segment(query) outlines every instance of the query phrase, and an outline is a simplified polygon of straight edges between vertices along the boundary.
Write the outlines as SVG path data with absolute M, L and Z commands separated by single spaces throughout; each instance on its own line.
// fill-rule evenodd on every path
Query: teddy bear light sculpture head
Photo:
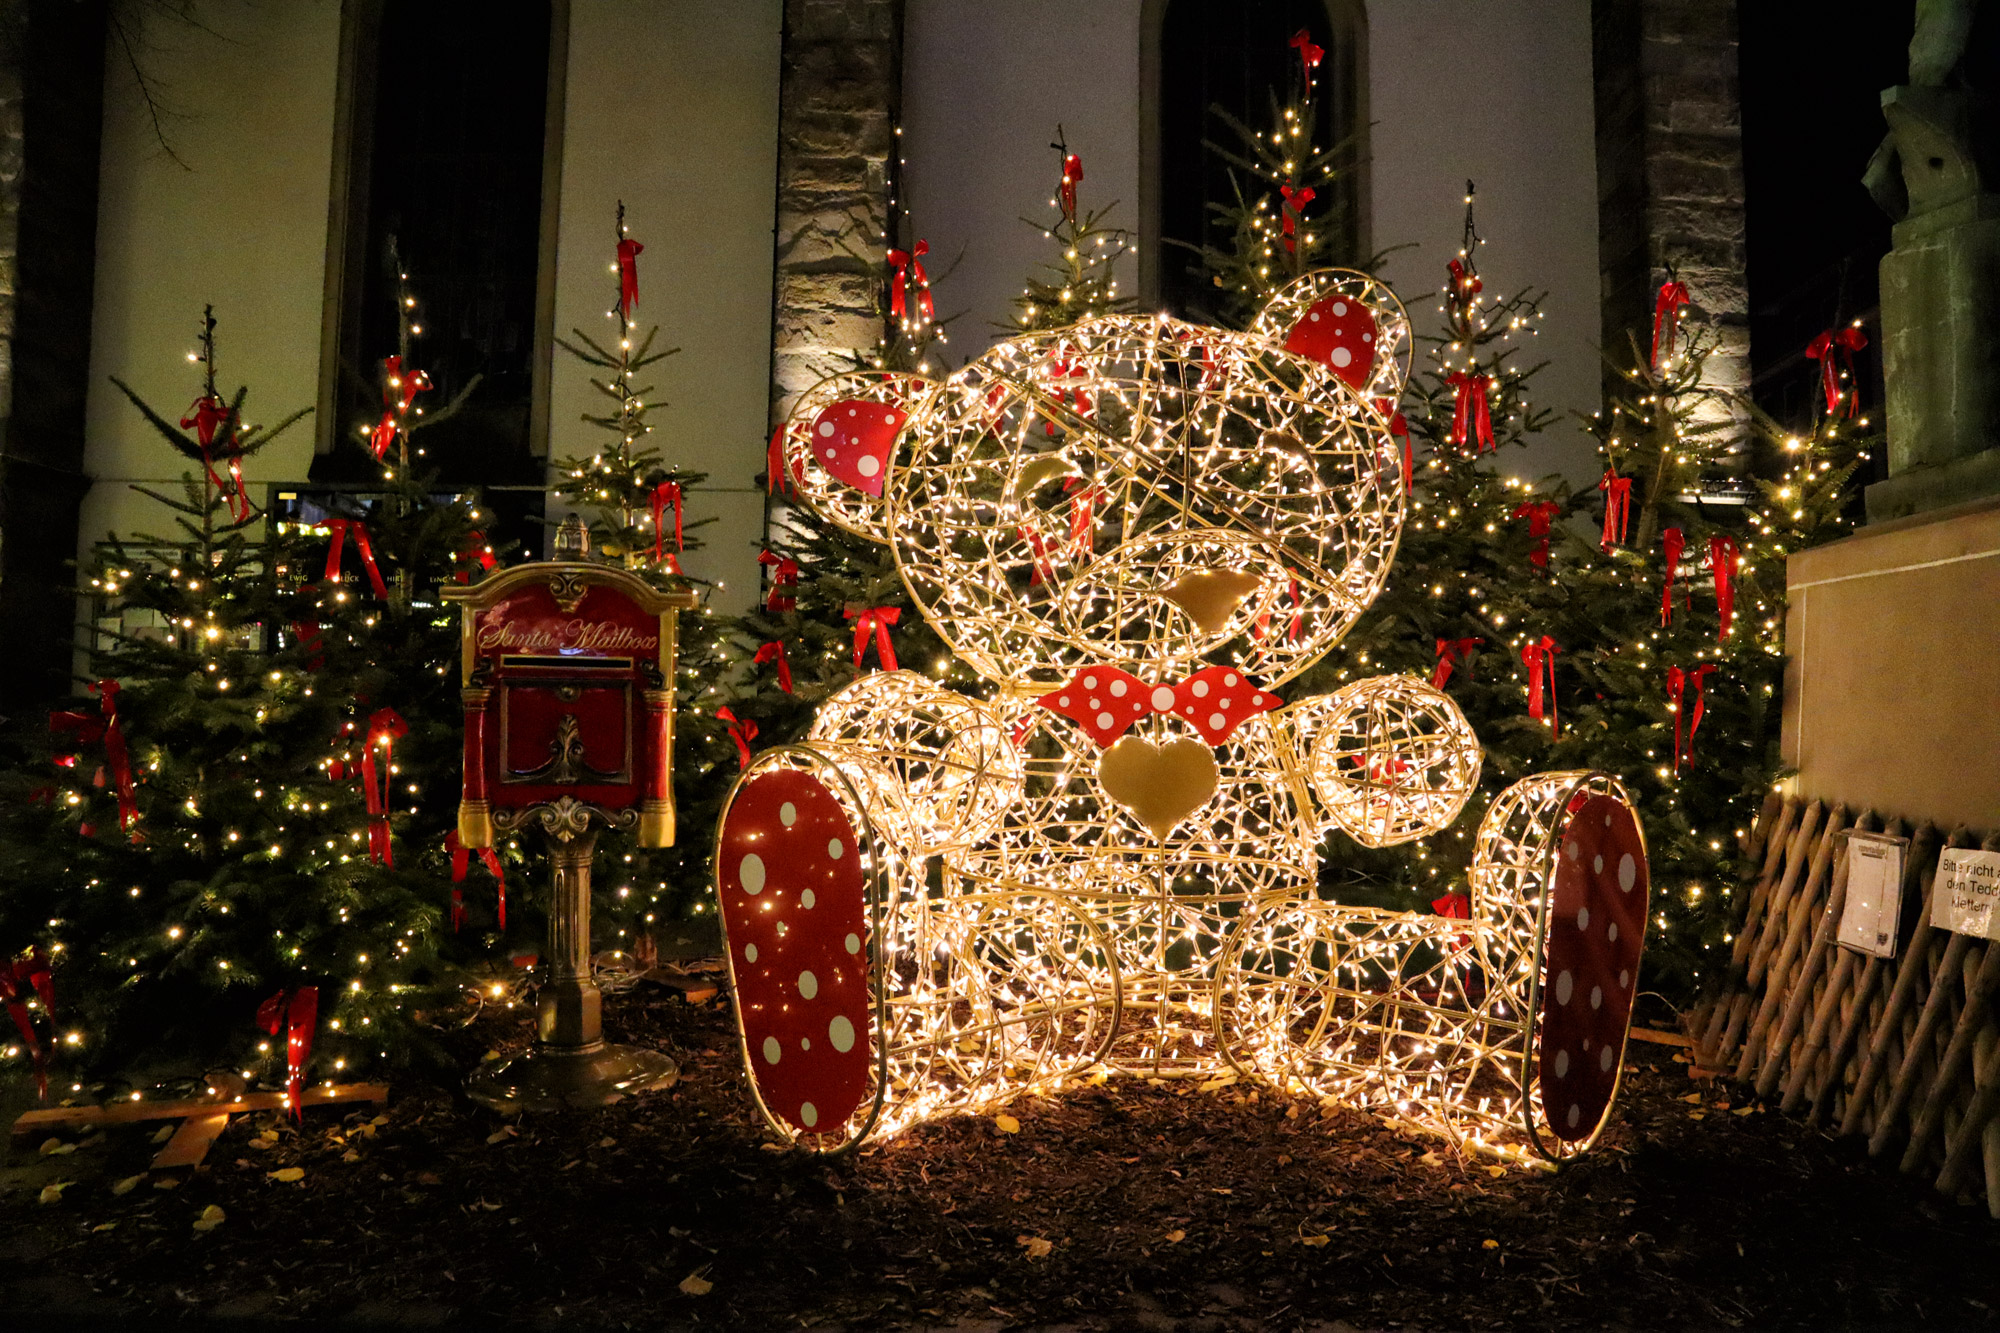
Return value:
M 1357 1064 L 1422 1066 L 1384 1095 L 1435 1084 L 1455 1106 L 1478 1083 L 1489 1042 L 1466 1040 L 1504 988 L 1465 989 L 1466 922 L 1441 935 L 1436 918 L 1393 913 L 1356 934 L 1351 910 L 1316 902 L 1317 843 L 1333 825 L 1372 847 L 1414 841 L 1453 822 L 1478 781 L 1479 743 L 1449 697 L 1410 676 L 1364 679 L 1331 694 L 1286 702 L 1282 687 L 1334 647 L 1385 585 L 1404 516 L 1403 460 L 1387 426 L 1408 371 L 1411 332 L 1394 295 L 1363 274 L 1309 273 L 1276 296 L 1248 332 L 1225 332 L 1158 316 L 1110 316 L 1001 342 L 942 381 L 858 371 L 832 377 L 802 397 L 781 433 L 782 463 L 805 500 L 847 530 L 889 544 L 919 611 L 991 688 L 975 700 L 908 671 L 865 677 L 823 703 L 806 745 L 761 756 L 733 795 L 718 839 L 717 874 L 752 1078 L 774 1127 L 839 1146 L 868 1130 L 998 1098 L 1096 1060 L 1157 1073 L 1253 1070 L 1330 1092 L 1360 1086 Z M 1363 1013 L 1369 976 L 1408 984 L 1412 970 L 1430 976 L 1431 1009 L 1463 1013 L 1396 1038 L 1364 1022 L 1367 1055 L 1324 1039 L 1337 1011 Z M 864 973 L 876 988 L 875 1043 L 858 1048 L 850 1012 L 839 1051 L 786 1044 L 822 989 L 856 1006 Z M 870 924 L 796 973 L 799 926 L 840 894 Z M 772 853 L 796 842 L 793 897 L 776 887 Z M 824 845 L 868 844 L 866 857 L 820 851 L 838 808 L 850 832 Z M 1429 1057 L 1454 1032 L 1469 1053 L 1440 1062 Z M 838 1093 L 814 1071 L 849 1065 Z M 854 1049 L 879 1053 L 871 1085 Z M 875 1113 L 853 1127 L 870 1085 Z

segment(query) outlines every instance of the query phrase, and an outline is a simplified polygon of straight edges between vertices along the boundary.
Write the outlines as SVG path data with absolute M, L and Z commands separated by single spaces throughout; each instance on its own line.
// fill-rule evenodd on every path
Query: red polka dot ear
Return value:
M 876 498 L 882 495 L 896 440 L 909 414 L 895 405 L 859 399 L 843 399 L 824 407 L 811 422 L 809 433 L 812 452 L 829 475 Z
M 1294 326 L 1283 345 L 1286 350 L 1324 364 L 1352 388 L 1367 389 L 1374 374 L 1379 326 L 1373 312 L 1343 292 L 1336 292 L 1312 304 Z

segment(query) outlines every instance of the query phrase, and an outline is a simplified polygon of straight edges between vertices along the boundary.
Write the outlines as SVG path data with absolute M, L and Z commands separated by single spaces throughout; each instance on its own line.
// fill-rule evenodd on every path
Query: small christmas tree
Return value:
M 629 234 L 623 202 L 617 206 L 614 264 L 615 298 L 607 317 L 615 321 L 617 337 L 608 345 L 576 328 L 559 346 L 595 371 L 590 383 L 608 403 L 604 411 L 581 419 L 601 433 L 603 442 L 592 454 L 564 457 L 555 464 L 553 491 L 560 500 L 586 514 L 593 552 L 665 588 L 708 588 L 682 571 L 680 556 L 701 545 L 697 532 L 710 520 L 685 520 L 687 495 L 705 481 L 707 475 L 669 463 L 648 438 L 654 429 L 649 413 L 664 405 L 643 374 L 680 349 L 656 349 L 658 327 L 640 332 L 632 317 L 639 302 L 638 258 L 645 247 Z M 704 912 L 710 831 L 735 767 L 727 727 L 714 713 L 728 699 L 723 674 L 732 657 L 724 639 L 730 622 L 704 602 L 679 616 L 675 782 L 679 830 L 675 847 L 648 851 L 615 830 L 600 837 L 598 861 L 615 872 L 596 877 L 593 911 L 601 933 L 623 948 L 645 949 L 650 929 L 662 922 Z
M 1022 218 L 1056 246 L 1057 257 L 1028 278 L 1009 328 L 1020 333 L 1051 329 L 1131 308 L 1132 298 L 1119 296 L 1115 268 L 1130 246 L 1127 232 L 1105 224 L 1114 204 L 1095 210 L 1079 209 L 1079 186 L 1084 177 L 1081 157 L 1070 152 L 1060 125 L 1051 147 L 1061 159 L 1057 194 L 1048 202 L 1058 215 L 1049 224 Z
M 1203 146 L 1228 164 L 1234 200 L 1208 205 L 1229 241 L 1226 246 L 1204 245 L 1200 253 L 1221 295 L 1218 312 L 1226 322 L 1240 327 L 1261 308 L 1269 295 L 1312 268 L 1358 263 L 1358 257 L 1339 252 L 1346 220 L 1334 212 L 1348 192 L 1340 188 L 1353 166 L 1355 144 L 1345 141 L 1328 143 L 1319 123 L 1317 82 L 1324 53 L 1302 28 L 1289 43 L 1299 56 L 1298 68 L 1283 97 L 1271 90 L 1269 130 L 1256 129 L 1219 105 L 1209 111 L 1231 133 L 1233 144 L 1205 141 Z
M 89 594 L 99 603 L 97 642 L 90 655 L 91 698 L 52 716 L 54 781 L 17 771 L 5 810 L 0 849 L 0 938 L 51 959 L 57 1038 L 75 1076 L 114 1077 L 143 1065 L 161 1076 L 195 1078 L 215 1063 L 284 1081 L 290 1043 L 296 1091 L 307 1046 L 321 1075 L 356 1070 L 413 1046 L 413 1009 L 427 994 L 436 908 L 368 856 L 374 825 L 362 792 L 330 781 L 323 761 L 345 722 L 349 701 L 322 687 L 312 646 L 283 628 L 310 618 L 313 600 L 296 587 L 307 557 L 295 532 L 254 540 L 262 523 L 240 483 L 240 463 L 306 414 L 299 411 L 267 429 L 243 421 L 244 390 L 225 401 L 217 391 L 214 320 L 205 313 L 201 333 L 202 389 L 179 428 L 118 383 L 171 450 L 200 469 L 184 474 L 180 496 L 137 487 L 175 515 L 171 534 L 111 537 L 89 573 Z

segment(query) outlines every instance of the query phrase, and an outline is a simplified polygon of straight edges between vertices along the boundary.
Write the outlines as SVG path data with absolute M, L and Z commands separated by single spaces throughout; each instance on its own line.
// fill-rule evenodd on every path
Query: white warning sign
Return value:
M 1877 957 L 1891 958 L 1895 955 L 1901 907 L 1901 888 L 1906 839 L 1858 832 L 1850 836 L 1847 848 L 1847 890 L 1837 938 L 1840 944 Z
M 2000 940 L 2000 912 L 1995 911 L 1996 901 L 2000 901 L 2000 852 L 1971 849 L 1946 849 L 1941 854 L 1932 896 L 1932 925 L 1959 933 Z

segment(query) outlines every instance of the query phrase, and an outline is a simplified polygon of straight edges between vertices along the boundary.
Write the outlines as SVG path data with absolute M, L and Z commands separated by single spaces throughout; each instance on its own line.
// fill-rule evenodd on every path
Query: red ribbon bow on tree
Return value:
M 456 563 L 478 563 L 483 571 L 490 572 L 497 564 L 483 531 L 475 530 L 468 533 L 466 546 L 456 554 Z M 470 584 L 469 570 L 459 569 L 455 571 L 455 581 L 461 584 Z
M 1458 920 L 1470 920 L 1470 896 L 1462 892 L 1452 892 L 1435 899 L 1431 903 L 1434 913 L 1444 918 Z M 1461 933 L 1454 938 L 1454 947 L 1461 950 L 1471 943 L 1471 936 Z
M 1476 439 L 1475 455 L 1496 447 L 1492 430 L 1488 394 L 1490 379 L 1488 375 L 1454 371 L 1446 378 L 1455 390 L 1453 427 L 1450 440 L 1453 445 L 1463 446 L 1470 437 Z
M 304 1071 L 313 1043 L 317 1018 L 318 990 L 315 986 L 281 989 L 262 1002 L 257 1011 L 257 1025 L 272 1037 L 283 1033 L 286 1041 L 287 1084 L 285 1106 L 296 1121 L 301 1115 Z
M 1056 576 L 1049 553 L 1047 541 L 1037 529 L 1026 525 L 1018 525 L 1017 532 L 1030 548 L 1032 556 L 1029 588 L 1039 587 L 1046 582 L 1053 582 Z
M 368 841 L 371 860 L 383 866 L 393 866 L 389 804 L 394 741 L 408 734 L 409 726 L 394 709 L 384 708 L 373 713 L 369 719 L 360 768 L 366 809 L 369 819 Z M 378 773 L 375 751 L 379 745 L 382 751 L 381 769 Z
M 463 894 L 460 886 L 466 879 L 469 867 L 469 849 L 463 846 L 454 828 L 446 834 L 446 846 L 450 854 L 452 883 L 450 913 L 451 928 L 455 933 L 460 929 L 464 915 Z M 480 859 L 497 883 L 497 919 L 499 928 L 504 931 L 507 923 L 506 890 L 503 867 L 495 848 L 488 847 L 477 849 Z
M 783 643 L 777 639 L 766 643 L 756 650 L 752 659 L 754 663 L 763 664 L 775 661 L 778 680 L 781 689 L 788 694 L 794 693 L 793 681 Z
M 117 680 L 108 678 L 89 685 L 91 692 L 99 697 L 103 723 L 103 739 L 108 767 L 119 809 L 120 829 L 131 832 L 138 813 L 134 789 L 134 781 L 127 748 L 118 719 L 117 695 L 122 687 Z
M 750 743 L 758 735 L 758 726 L 754 720 L 739 720 L 727 706 L 716 709 L 716 717 L 724 723 L 728 733 L 738 749 L 740 766 L 747 769 L 752 757 Z
M 1551 740 L 1560 734 L 1555 694 L 1554 656 L 1562 650 L 1549 636 L 1544 635 L 1539 641 L 1531 640 L 1522 647 L 1521 660 L 1528 670 L 1528 710 L 1530 717 L 1539 720 L 1545 715 L 1544 673 L 1547 679 L 1546 698 L 1546 714 L 1551 726 Z
M 1324 49 L 1311 41 L 1309 30 L 1301 27 L 1290 39 L 1288 45 L 1299 52 L 1308 79 L 1324 58 Z
M 1463 665 L 1470 676 L 1472 650 L 1485 642 L 1483 638 L 1471 637 L 1452 639 L 1440 637 L 1435 639 L 1437 659 L 1432 681 L 1433 688 L 1442 690 L 1452 675 L 1455 665 Z
M 53 1025 L 53 981 L 48 956 L 38 945 L 0 968 L 0 1000 L 4 1002 L 32 1059 L 39 1097 L 46 1100 L 48 1049 L 40 1041 L 34 1028 L 27 1003 L 30 993 L 39 998 L 45 1014 Z M 51 1029 L 51 1046 L 55 1038 Z
M 224 497 L 229 506 L 233 521 L 239 523 L 247 521 L 253 511 L 243 484 L 240 459 L 233 456 L 229 459 L 228 468 L 231 480 L 227 484 L 214 468 L 210 451 L 219 431 L 228 423 L 231 415 L 229 408 L 218 396 L 210 394 L 196 399 L 180 421 L 181 428 L 195 428 L 207 479 Z
M 1845 416 L 1852 418 L 1858 411 L 1859 386 L 1853 383 L 1853 353 L 1868 345 L 1866 337 L 1860 325 L 1852 324 L 1837 331 L 1828 329 L 1812 340 L 1806 351 L 1806 357 L 1820 361 L 1823 393 L 1829 415 L 1839 413 L 1845 402 Z M 1851 387 L 1843 391 L 1840 383 L 1842 373 L 1846 374 Z M 1837 352 L 1843 365 L 1839 369 L 1834 365 Z
M 906 317 L 905 270 L 909 269 L 908 280 L 916 285 L 918 306 L 922 318 L 927 321 L 934 319 L 934 308 L 927 273 L 920 259 L 930 251 L 927 240 L 919 239 L 910 253 L 894 247 L 887 252 L 887 260 L 895 269 L 891 290 L 891 316 L 898 321 Z
M 894 671 L 899 669 L 888 629 L 899 621 L 901 608 L 893 607 L 862 608 L 850 606 L 845 609 L 845 617 L 854 622 L 853 664 L 857 669 L 861 666 L 872 632 L 880 666 L 885 670 Z
M 1552 501 L 1525 503 L 1517 507 L 1512 516 L 1517 519 L 1525 517 L 1529 520 L 1529 534 L 1534 543 L 1530 553 L 1531 566 L 1545 571 L 1549 563 L 1550 527 L 1552 518 L 1560 511 L 1560 505 Z
M 1296 252 L 1295 233 L 1297 221 L 1302 218 L 1305 207 L 1311 203 L 1316 196 L 1315 190 L 1309 186 L 1295 189 L 1288 183 L 1281 185 L 1280 192 L 1284 202 L 1281 208 L 1281 226 L 1286 250 Z
M 1684 531 L 1677 527 L 1667 527 L 1662 534 L 1665 564 L 1665 578 L 1661 611 L 1661 624 L 1671 626 L 1673 607 L 1673 591 L 1679 562 L 1685 547 Z
M 1070 527 L 1071 546 L 1080 553 L 1092 553 L 1095 548 L 1095 506 L 1110 498 L 1103 487 L 1087 483 L 1082 477 L 1071 477 L 1064 482 L 1064 491 L 1071 496 Z
M 790 494 L 796 496 L 803 481 L 803 462 L 797 459 L 787 466 L 784 444 L 786 425 L 781 423 L 774 431 L 767 447 L 767 494 Z
M 323 521 L 330 535 L 330 541 L 324 577 L 329 582 L 339 582 L 345 540 L 350 533 L 374 593 L 380 599 L 387 600 L 388 590 L 374 558 L 367 528 L 360 519 L 335 518 Z
M 1599 486 L 1605 499 L 1604 522 L 1601 549 L 1608 552 L 1613 545 L 1626 541 L 1629 530 L 1629 514 L 1632 484 L 1631 479 L 1621 476 L 1608 469 Z
M 1659 370 L 1662 347 L 1672 354 L 1678 338 L 1678 322 L 1680 310 L 1690 304 L 1689 289 L 1681 282 L 1671 281 L 1662 285 L 1657 294 L 1650 362 L 1652 369 Z
M 1691 758 L 1693 741 L 1704 711 L 1703 685 L 1707 675 L 1719 668 L 1710 662 L 1687 672 L 1678 667 L 1669 667 L 1667 674 L 1667 692 L 1675 717 L 1675 744 L 1674 767 L 1677 771 Z M 1683 709 L 1684 692 L 1690 683 L 1693 688 L 1694 697 L 1690 708 Z M 1684 748 L 1682 733 L 1682 720 L 1687 722 Z
M 775 614 L 796 610 L 795 590 L 799 582 L 800 568 L 796 560 L 790 557 L 781 557 L 766 549 L 760 553 L 758 564 L 772 569 L 772 584 L 765 601 L 765 610 Z
M 1733 579 L 1740 565 L 1740 551 L 1735 540 L 1726 534 L 1711 537 L 1709 549 L 1719 617 L 1718 639 L 1726 639 L 1733 623 L 1734 601 Z
M 1077 185 L 1083 178 L 1083 168 L 1080 157 L 1075 154 L 1066 154 L 1063 161 L 1059 193 L 1062 213 L 1066 219 L 1074 220 L 1077 207 Z
M 1406 418 L 1396 407 L 1394 400 L 1384 397 L 1374 399 L 1373 404 L 1379 415 L 1383 418 L 1392 437 L 1401 440 L 1401 476 L 1403 493 L 1407 496 L 1412 492 L 1414 465 L 1410 436 Z
M 1258 640 L 1264 639 L 1269 633 L 1273 611 L 1288 596 L 1294 609 L 1289 623 L 1288 638 L 1295 641 L 1301 637 L 1303 626 L 1303 601 L 1298 579 L 1289 579 L 1286 591 L 1274 600 L 1272 609 L 1260 611 L 1253 624 L 1251 638 Z
M 674 517 L 675 552 L 684 551 L 683 530 L 683 489 L 679 483 L 669 480 L 657 484 L 651 495 L 651 518 L 655 533 L 654 558 L 656 564 L 666 563 L 672 573 L 680 573 L 677 558 L 664 552 L 663 546 L 664 526 L 663 521 L 665 509 L 671 504 Z
M 636 259 L 644 247 L 639 241 L 623 237 L 617 244 L 616 252 L 620 283 L 620 310 L 623 317 L 628 320 L 639 299 Z

